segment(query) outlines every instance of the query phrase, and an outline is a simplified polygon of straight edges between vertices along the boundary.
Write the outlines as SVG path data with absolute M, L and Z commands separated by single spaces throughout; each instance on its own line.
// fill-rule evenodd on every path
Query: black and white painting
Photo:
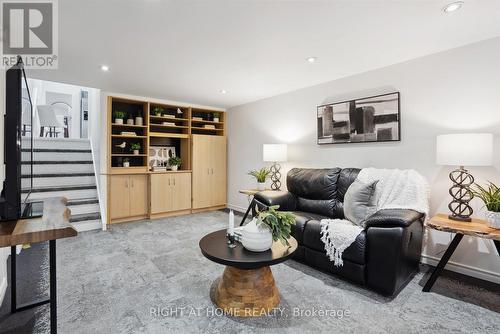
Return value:
M 319 106 L 317 109 L 317 136 L 318 144 L 354 143 L 371 142 L 400 141 L 400 96 L 399 92 L 387 94 Z

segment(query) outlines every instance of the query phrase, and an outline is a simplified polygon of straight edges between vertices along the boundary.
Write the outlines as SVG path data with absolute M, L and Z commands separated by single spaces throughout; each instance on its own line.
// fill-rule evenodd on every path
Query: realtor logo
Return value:
M 17 61 L 17 55 L 22 56 L 25 68 L 34 68 L 53 69 L 57 68 L 57 0 L 39 0 L 21 1 L 5 0 L 0 2 L 2 3 L 2 27 L 3 31 L 2 38 L 2 67 L 9 67 L 14 65 Z

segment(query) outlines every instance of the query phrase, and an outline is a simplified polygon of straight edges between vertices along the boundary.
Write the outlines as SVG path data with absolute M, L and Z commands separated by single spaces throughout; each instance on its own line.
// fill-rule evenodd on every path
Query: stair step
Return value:
M 63 150 L 59 151 L 51 150 L 52 151 L 40 152 L 33 152 L 33 161 L 37 162 L 38 161 L 56 161 L 60 162 L 71 161 L 80 161 L 85 160 L 87 161 L 92 160 L 92 156 L 91 152 L 82 151 L 72 152 L 65 152 L 68 150 Z M 22 157 L 21 159 L 27 163 L 31 160 L 31 152 L 22 152 Z
M 32 163 L 35 165 L 45 165 L 52 164 L 56 165 L 65 164 L 93 164 L 93 161 L 91 160 L 74 160 L 72 161 L 32 161 L 34 162 L 28 161 L 22 161 L 21 164 L 24 165 L 29 165 Z
M 95 213 L 76 214 L 71 213 L 70 222 L 72 223 L 85 221 L 92 220 L 96 220 L 101 218 L 100 213 L 98 212 L 93 212 Z
M 87 173 L 86 176 L 80 176 L 76 177 L 70 174 L 68 174 L 72 176 L 66 176 L 62 174 L 53 174 L 48 177 L 33 177 L 33 187 L 35 188 L 48 187 L 52 186 L 56 187 L 89 185 L 91 184 L 95 184 L 95 177 L 93 173 Z M 21 185 L 23 189 L 31 187 L 31 180 L 28 176 L 21 178 Z
M 64 197 L 71 201 L 83 198 L 93 198 L 97 197 L 97 190 L 94 185 L 94 187 L 90 189 L 68 190 L 62 191 L 40 192 L 34 192 L 30 193 L 29 198 L 30 201 L 40 200 L 55 197 Z M 22 193 L 22 199 L 24 200 L 29 193 Z
M 81 198 L 83 199 L 79 199 L 71 200 L 67 202 L 67 206 L 74 206 L 90 204 L 98 204 L 99 202 L 97 198 Z
M 99 218 L 100 219 L 81 221 L 82 222 L 77 222 L 71 223 L 78 232 L 90 231 L 91 230 L 102 229 L 102 220 Z
M 32 193 L 51 192 L 60 192 L 78 190 L 92 189 L 96 189 L 96 185 L 95 184 L 93 184 L 88 185 L 73 186 L 61 187 L 44 187 L 31 189 L 31 194 Z M 30 189 L 24 189 L 20 192 L 25 193 L 29 193 Z
M 72 162 L 65 164 L 61 164 L 57 162 L 51 162 L 53 163 L 37 164 L 33 164 L 33 174 L 46 174 L 63 173 L 67 174 L 80 173 L 94 173 L 94 168 L 92 162 L 83 164 L 80 164 L 76 162 Z M 25 175 L 30 173 L 31 166 L 28 164 L 22 164 L 21 169 L 21 173 Z
M 34 173 L 33 178 L 49 178 L 68 177 L 77 177 L 88 176 L 92 176 L 96 175 L 92 172 L 90 173 L 67 173 L 49 174 L 51 173 L 43 174 L 35 174 Z M 27 174 L 26 175 L 22 175 L 22 178 L 29 178 L 32 176 Z
M 56 149 L 52 148 L 44 149 L 37 148 L 33 149 L 33 152 L 38 153 L 46 152 L 63 153 L 91 153 L 93 152 L 89 149 Z M 31 150 L 26 148 L 21 150 L 23 152 L 31 152 Z
M 87 139 L 80 139 L 58 138 L 33 138 L 33 148 L 38 149 L 90 149 L 90 141 Z M 28 139 L 22 139 L 22 146 L 26 148 L 31 147 L 31 141 Z

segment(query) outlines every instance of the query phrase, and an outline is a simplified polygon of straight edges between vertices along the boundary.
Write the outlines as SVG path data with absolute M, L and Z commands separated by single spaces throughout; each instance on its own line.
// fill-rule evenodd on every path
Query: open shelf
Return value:
M 183 129 L 188 129 L 189 127 L 189 126 L 171 125 L 155 124 L 151 123 L 150 125 L 151 129 L 152 127 L 167 128 L 171 128 L 176 129 L 174 128 Z
M 174 121 L 189 121 L 189 119 L 185 118 L 175 118 L 159 116 L 150 115 L 150 120 L 158 120 L 165 121 L 169 120 Z
M 118 127 L 133 128 L 147 128 L 147 126 L 145 125 L 135 125 L 123 124 L 119 124 L 114 123 L 110 124 L 114 127 Z
M 115 156 L 132 157 L 136 157 L 147 156 L 147 154 L 130 154 L 122 153 L 124 154 L 120 153 L 114 153 L 110 155 Z
M 127 138 L 132 139 L 130 138 L 135 139 L 133 138 L 140 139 L 145 139 L 148 137 L 146 136 L 142 136 L 136 135 L 138 136 L 128 135 L 117 135 L 113 134 L 112 137 L 115 138 Z
M 183 138 L 188 139 L 190 135 L 189 134 L 177 133 L 164 133 L 154 132 L 150 132 L 150 137 L 169 138 Z
M 192 119 L 192 123 L 208 124 L 221 125 L 225 123 L 219 121 L 219 122 L 204 120 L 201 121 Z

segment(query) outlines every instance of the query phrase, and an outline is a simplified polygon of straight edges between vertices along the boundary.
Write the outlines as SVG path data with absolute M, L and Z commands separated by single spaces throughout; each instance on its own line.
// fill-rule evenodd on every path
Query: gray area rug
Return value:
M 484 287 L 447 276 L 439 279 L 431 293 L 421 293 L 422 285 L 428 274 L 419 273 L 397 297 L 389 298 L 316 270 L 293 260 L 271 267 L 281 295 L 281 306 L 274 315 L 260 318 L 235 318 L 223 315 L 211 302 L 210 295 L 224 267 L 203 257 L 199 250 L 198 241 L 205 234 L 225 227 L 227 213 L 218 211 L 158 220 L 113 225 L 107 232 L 97 231 L 81 233 L 79 237 L 58 241 L 58 312 L 60 333 L 446 333 L 500 333 L 500 295 L 497 286 Z M 44 333 L 48 327 L 47 309 L 41 308 L 35 326 L 35 332 Z

